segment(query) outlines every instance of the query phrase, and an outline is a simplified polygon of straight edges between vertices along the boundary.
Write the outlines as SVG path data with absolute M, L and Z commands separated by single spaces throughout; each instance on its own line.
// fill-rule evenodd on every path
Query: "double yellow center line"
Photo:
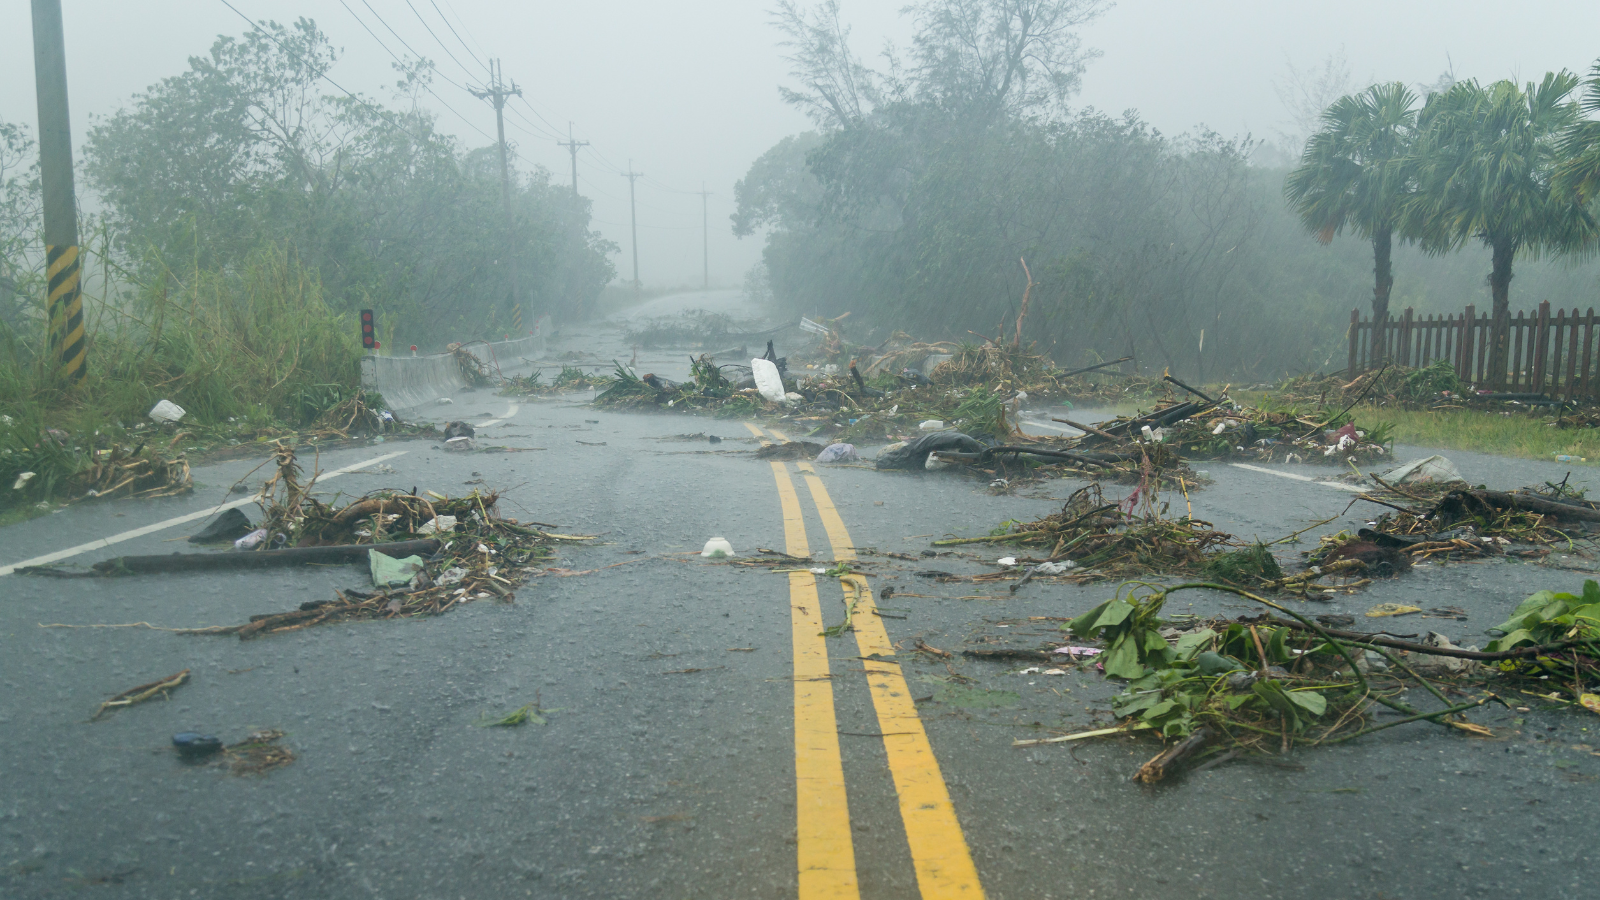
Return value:
M 840 579 L 845 602 L 854 605 L 852 624 L 859 654 L 863 659 L 921 895 L 924 899 L 984 897 L 980 881 L 939 767 L 881 619 L 876 614 L 872 590 L 866 578 L 853 573 Z M 794 572 L 789 574 L 794 654 L 799 899 L 859 897 L 826 643 L 814 574 Z M 809 462 L 797 463 L 838 563 L 855 559 L 853 542 L 823 482 Z M 774 461 L 772 467 L 783 513 L 788 554 L 809 555 L 801 509 L 787 465 Z M 758 438 L 766 437 L 758 426 L 745 425 Z M 782 433 L 771 429 L 773 438 L 788 440 Z

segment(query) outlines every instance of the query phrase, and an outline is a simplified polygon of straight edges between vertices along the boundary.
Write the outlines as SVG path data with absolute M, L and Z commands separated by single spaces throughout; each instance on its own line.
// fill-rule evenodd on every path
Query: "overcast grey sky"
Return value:
M 700 197 L 684 192 L 710 189 L 712 281 L 734 285 L 759 257 L 759 238 L 737 241 L 728 232 L 733 184 L 760 153 L 807 122 L 777 98 L 787 70 L 763 0 L 587 0 L 583 2 L 452 0 L 347 0 L 349 7 L 398 51 L 378 16 L 458 83 L 484 73 L 462 71 L 424 26 L 423 20 L 469 68 L 476 66 L 435 9 L 448 18 L 479 60 L 498 56 L 530 102 L 508 119 L 508 135 L 525 165 L 544 165 L 565 183 L 569 159 L 552 134 L 573 121 L 576 136 L 594 145 L 579 158 L 580 190 L 593 199 L 598 228 L 623 247 L 616 259 L 620 275 L 629 277 L 627 180 L 618 174 L 629 162 L 648 176 L 639 183 L 641 279 L 648 285 L 699 284 L 701 266 Z M 1355 78 L 1431 83 L 1451 64 L 1457 77 L 1536 79 L 1555 67 L 1587 72 L 1600 54 L 1600 2 L 1589 0 L 1508 3 L 1465 0 L 1346 0 L 1340 4 L 1283 0 L 1125 0 L 1083 31 L 1085 44 L 1104 54 L 1089 65 L 1079 104 L 1113 112 L 1136 108 L 1151 124 L 1174 134 L 1204 124 L 1227 135 L 1275 135 L 1289 123 L 1274 88 L 1288 61 L 1307 69 L 1343 50 Z M 75 146 L 80 144 L 91 115 L 110 113 L 147 85 L 186 69 L 188 56 L 206 52 L 217 33 L 240 34 L 249 26 L 219 0 L 63 0 Z M 331 76 L 349 89 L 386 99 L 391 59 L 338 0 L 229 0 L 251 19 L 313 18 L 345 54 Z M 0 8 L 0 119 L 35 123 L 29 3 L 7 0 Z M 910 26 L 898 12 L 907 0 L 842 0 L 856 51 L 871 58 L 887 38 L 904 44 Z M 435 91 L 461 115 L 436 107 L 442 127 L 472 146 L 486 145 L 495 128 L 490 106 L 439 82 Z

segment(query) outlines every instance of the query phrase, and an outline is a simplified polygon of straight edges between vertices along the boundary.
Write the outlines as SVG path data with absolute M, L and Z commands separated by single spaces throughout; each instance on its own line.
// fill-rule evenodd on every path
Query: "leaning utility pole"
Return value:
M 521 91 L 514 81 L 509 89 L 505 87 L 502 76 L 503 72 L 499 60 L 491 60 L 491 83 L 489 89 L 484 91 L 470 90 L 478 99 L 492 99 L 496 113 L 499 156 L 506 221 L 511 305 L 514 319 L 520 319 L 520 298 L 515 243 L 515 232 L 512 212 L 508 158 L 503 117 L 503 109 L 507 98 L 511 96 L 521 96 Z
M 572 190 L 574 199 L 578 199 L 577 153 L 580 147 L 589 146 L 589 141 L 577 142 L 572 136 L 571 124 L 569 121 L 569 140 L 565 142 L 556 141 L 557 145 L 568 149 L 571 157 Z
M 633 271 L 633 283 L 636 296 L 640 291 L 641 287 L 638 268 L 637 231 L 635 195 L 635 182 L 637 178 L 642 177 L 644 173 L 633 171 L 631 158 L 629 164 L 629 171 L 620 174 L 629 179 L 630 185 L 630 224 L 632 247 Z
M 62 14 L 59 0 L 31 0 L 35 58 L 44 237 L 46 247 L 48 336 L 50 351 L 61 375 L 72 385 L 82 381 L 86 374 L 86 341 L 80 289 L 80 253 L 71 144 Z
M 704 188 L 706 183 L 702 182 L 702 190 L 698 192 L 702 199 L 703 227 L 703 255 L 704 277 L 704 288 L 709 290 L 709 260 L 708 237 L 708 212 L 707 199 L 711 194 Z

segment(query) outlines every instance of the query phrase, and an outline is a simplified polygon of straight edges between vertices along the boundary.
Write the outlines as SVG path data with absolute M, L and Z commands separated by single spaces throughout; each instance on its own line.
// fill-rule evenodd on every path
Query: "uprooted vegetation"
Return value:
M 1560 484 L 1507 492 L 1453 482 L 1392 485 L 1377 479 L 1385 490 L 1360 494 L 1353 502 L 1376 503 L 1391 509 L 1363 528 L 1324 535 L 1296 566 L 1275 557 L 1273 549 L 1339 517 L 1328 518 L 1270 543 L 1245 542 L 1189 515 L 1168 517 L 1173 500 L 1161 500 L 1162 485 L 1147 464 L 1144 476 L 1123 501 L 1107 500 L 1098 481 L 1075 491 L 1059 511 L 1032 522 L 1006 521 L 984 536 L 947 538 L 933 542 L 936 547 L 978 544 L 1010 545 L 1037 551 L 1012 571 L 976 577 L 983 580 L 1030 579 L 1038 575 L 1078 583 L 1116 578 L 1165 577 L 1198 578 L 1257 591 L 1315 597 L 1367 587 L 1372 579 L 1402 576 L 1418 561 L 1465 561 L 1500 557 L 1543 559 L 1556 547 L 1581 554 L 1592 554 L 1600 527 L 1600 505 Z
M 521 376 L 513 376 L 505 380 L 499 392 L 502 396 L 536 396 L 560 394 L 575 391 L 581 391 L 611 385 L 612 378 L 597 372 L 589 373 L 576 366 L 563 365 L 558 374 L 546 381 L 543 369 Z
M 888 349 L 839 346 L 834 352 L 845 361 L 798 373 L 788 359 L 777 358 L 769 341 L 766 358 L 778 366 L 785 396 L 760 393 L 743 364 L 719 364 L 708 354 L 690 358 L 690 378 L 680 383 L 618 364 L 609 385 L 594 401 L 600 407 L 698 412 L 724 417 L 778 416 L 792 423 L 799 436 L 825 444 L 907 440 L 928 432 L 949 432 L 978 442 L 939 448 L 937 465 L 954 464 L 1002 485 L 1045 475 L 1075 474 L 1109 481 L 1138 482 L 1151 459 L 1164 486 L 1188 488 L 1205 481 L 1183 465 L 1184 458 L 1310 461 L 1344 465 L 1380 459 L 1388 453 L 1385 429 L 1359 430 L 1346 411 L 1329 416 L 1250 408 L 1232 402 L 1224 389 L 1215 399 L 1169 376 L 1143 384 L 1142 396 L 1161 391 L 1165 396 L 1153 408 L 1096 425 L 1055 418 L 1083 435 L 1033 434 L 1023 410 L 1025 405 L 1073 394 L 1073 380 L 1090 376 L 1058 370 L 1048 358 L 1027 348 L 995 341 L 965 345 L 923 344 L 904 339 Z M 838 331 L 831 331 L 821 351 L 840 343 Z M 873 361 L 844 357 L 846 350 L 861 351 Z M 913 453 L 917 465 L 929 462 L 927 453 Z M 908 468 L 899 462 L 886 466 L 880 457 L 879 468 Z M 1177 399 L 1178 389 L 1196 399 Z
M 1358 560 L 1380 574 L 1397 574 L 1423 560 L 1466 560 L 1502 556 L 1536 559 L 1548 556 L 1554 547 L 1589 550 L 1600 530 L 1600 506 L 1560 483 L 1508 492 L 1457 482 L 1398 485 L 1383 483 L 1384 491 L 1360 495 L 1362 500 L 1381 504 L 1390 510 L 1354 534 L 1344 531 L 1323 537 L 1308 561 L 1315 567 L 1346 565 Z
M 108 576 L 202 569 L 245 568 L 325 562 L 372 562 L 375 590 L 337 590 L 333 599 L 306 602 L 294 610 L 256 615 L 242 625 L 186 630 L 190 634 L 235 634 L 244 639 L 340 621 L 438 615 L 464 603 L 493 598 L 512 603 L 515 589 L 551 557 L 555 543 L 589 541 L 591 537 L 555 533 L 499 515 L 499 494 L 478 492 L 453 498 L 431 492 L 379 491 L 333 507 L 312 496 L 317 477 L 305 478 L 292 447 L 281 443 L 275 447 L 275 469 L 256 496 L 262 515 L 252 531 L 223 553 L 114 558 L 94 565 L 94 574 Z M 411 565 L 400 580 L 379 580 L 376 555 L 408 554 L 397 563 Z M 34 568 L 24 573 L 60 576 L 78 574 L 51 568 Z
M 1600 668 L 1600 585 L 1588 580 L 1579 595 L 1541 591 L 1527 598 L 1495 632 L 1501 635 L 1484 650 L 1461 648 L 1436 633 L 1419 643 L 1382 635 L 1329 629 L 1292 610 L 1238 587 L 1208 583 L 1191 583 L 1119 594 L 1061 627 L 1078 638 L 1099 640 L 1105 648 L 1094 657 L 1107 676 L 1125 680 L 1125 690 L 1112 700 L 1117 726 L 1047 738 L 1016 741 L 1020 747 L 1139 732 L 1157 735 L 1168 745 L 1133 775 L 1135 782 L 1156 783 L 1187 764 L 1214 765 L 1242 755 L 1287 753 L 1290 749 L 1341 743 L 1397 726 L 1426 721 L 1469 736 L 1492 736 L 1490 729 L 1467 720 L 1463 714 L 1493 701 L 1510 707 L 1501 694 L 1516 693 L 1600 711 L 1600 698 L 1592 693 Z M 1159 617 L 1170 594 L 1193 589 L 1225 591 L 1282 614 L 1172 624 Z M 1434 698 L 1427 711 L 1406 702 L 1406 691 L 1420 687 Z M 1400 717 L 1374 723 L 1375 706 L 1391 708 Z

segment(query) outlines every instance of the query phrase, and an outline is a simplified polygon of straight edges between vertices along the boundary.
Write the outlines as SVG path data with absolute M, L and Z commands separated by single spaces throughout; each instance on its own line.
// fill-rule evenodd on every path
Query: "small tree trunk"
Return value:
M 1372 305 L 1373 322 L 1387 318 L 1393 282 L 1391 259 L 1392 243 L 1392 230 L 1386 227 L 1375 232 L 1373 238 L 1375 265 L 1375 287 Z
M 1512 239 L 1496 237 L 1491 241 L 1492 253 L 1492 269 L 1489 279 L 1492 301 L 1492 346 L 1490 378 L 1495 389 L 1503 389 L 1506 382 L 1509 353 L 1509 285 L 1513 275 L 1512 269 L 1516 246 Z

